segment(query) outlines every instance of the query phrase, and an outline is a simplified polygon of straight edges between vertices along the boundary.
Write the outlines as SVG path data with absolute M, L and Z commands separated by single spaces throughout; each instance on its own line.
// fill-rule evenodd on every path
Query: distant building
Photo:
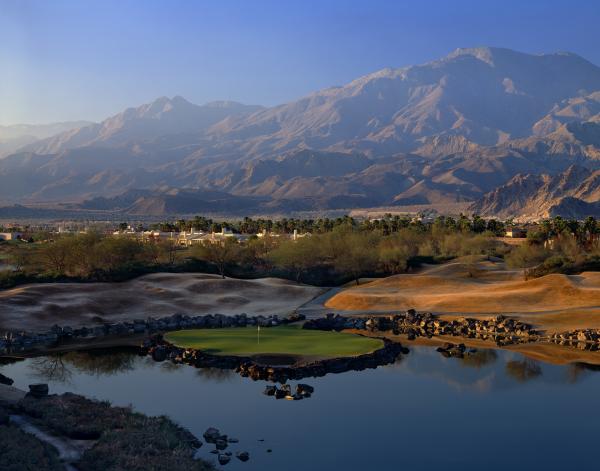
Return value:
M 206 233 L 200 232 L 180 235 L 179 239 L 179 244 L 189 246 L 199 244 L 222 244 L 228 240 L 234 240 L 239 243 L 245 242 L 253 236 L 251 235 L 234 233 L 230 228 L 222 228 L 221 232 L 216 232 Z
M 4 233 L 0 233 L 0 241 L 3 241 L 18 240 L 22 238 L 22 233 L 18 232 L 2 232 Z
M 204 243 L 207 235 L 204 231 L 197 231 L 192 229 L 188 232 L 184 231 L 179 234 L 177 241 L 178 245 L 187 246 L 202 244 Z
M 292 235 L 291 234 L 291 239 L 295 241 L 301 238 L 308 237 L 310 237 L 312 234 L 310 232 L 302 233 L 298 233 L 298 232 L 295 228 Z
M 262 232 L 256 234 L 256 237 L 259 238 L 259 239 L 268 237 L 273 238 L 279 238 L 280 236 L 280 234 L 267 231 L 267 229 L 263 229 Z
M 526 238 L 527 236 L 527 230 L 523 228 L 518 228 L 514 227 L 508 229 L 505 234 L 505 237 L 510 238 Z
M 141 234 L 141 240 L 144 242 L 157 242 L 163 240 L 175 240 L 175 232 L 152 231 L 143 231 Z

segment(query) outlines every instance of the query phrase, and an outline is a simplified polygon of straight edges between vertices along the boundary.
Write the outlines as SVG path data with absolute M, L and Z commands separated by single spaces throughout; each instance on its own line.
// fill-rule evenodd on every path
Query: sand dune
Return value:
M 452 314 L 485 315 L 501 313 L 521 317 L 537 325 L 546 327 L 550 330 L 562 330 L 576 326 L 600 327 L 600 272 L 587 272 L 573 276 L 554 274 L 524 282 L 521 270 L 506 270 L 504 263 L 481 262 L 473 264 L 456 262 L 428 268 L 417 274 L 398 275 L 346 289 L 329 299 L 325 305 L 329 308 L 339 310 L 399 310 L 411 307 L 441 314 Z
M 91 325 L 100 318 L 107 321 L 163 316 L 179 313 L 194 315 L 211 313 L 236 314 L 244 312 L 248 314 L 284 315 L 323 292 L 319 288 L 271 278 L 255 280 L 222 279 L 218 276 L 203 274 L 179 274 L 162 273 L 144 276 L 131 281 L 119 283 L 75 283 L 31 284 L 0 292 L 0 328 L 35 330 L 56 324 Z

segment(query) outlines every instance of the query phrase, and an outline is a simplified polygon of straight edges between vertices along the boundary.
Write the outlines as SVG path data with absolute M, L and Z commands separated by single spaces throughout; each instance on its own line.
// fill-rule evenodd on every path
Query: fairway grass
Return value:
M 369 338 L 353 334 L 314 330 L 303 330 L 297 325 L 261 328 L 259 333 L 256 327 L 187 330 L 172 332 L 165 335 L 165 339 L 178 347 L 195 349 L 218 355 L 229 355 L 248 356 L 272 354 L 279 355 L 295 355 L 305 357 L 329 358 L 360 355 L 372 352 L 383 346 L 383 342 L 379 339 Z

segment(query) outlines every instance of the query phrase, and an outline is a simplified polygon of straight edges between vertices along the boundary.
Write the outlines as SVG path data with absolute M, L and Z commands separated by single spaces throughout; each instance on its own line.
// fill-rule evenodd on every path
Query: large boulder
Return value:
M 209 427 L 204 433 L 203 436 L 208 443 L 214 443 L 221 435 L 219 430 L 213 427 Z
M 166 347 L 162 346 L 157 346 L 152 352 L 152 357 L 154 361 L 161 362 L 166 360 L 168 355 L 168 350 Z
M 49 388 L 47 384 L 33 384 L 29 385 L 29 394 L 34 397 L 37 398 L 41 398 L 47 396 L 49 392 Z
M 226 438 L 220 437 L 216 439 L 214 443 L 216 447 L 216 449 L 221 450 L 225 450 L 228 446 L 228 441 Z
M 8 412 L 2 407 L 0 405 L 0 426 L 4 425 L 8 425 L 10 420 Z
M 307 384 L 299 383 L 296 387 L 296 393 L 300 395 L 309 395 L 313 393 L 314 393 L 314 388 L 311 386 Z
M 0 373 L 0 384 L 9 385 L 9 386 L 13 384 L 15 382 L 12 379 Z

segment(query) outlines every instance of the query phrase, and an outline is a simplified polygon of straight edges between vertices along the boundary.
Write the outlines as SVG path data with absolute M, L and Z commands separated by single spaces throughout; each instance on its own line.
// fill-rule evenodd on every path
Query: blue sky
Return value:
M 530 53 L 572 51 L 600 65 L 600 2 L 593 0 L 503 0 L 433 0 L 405 1 L 277 0 L 196 0 L 0 0 L 0 124 L 36 123 L 76 119 L 100 120 L 129 106 L 135 106 L 162 96 L 181 95 L 196 103 L 225 99 L 255 104 L 272 105 L 292 100 L 320 88 L 343 84 L 359 76 L 388 66 L 397 67 L 434 60 L 459 47 L 486 45 L 507 47 Z

